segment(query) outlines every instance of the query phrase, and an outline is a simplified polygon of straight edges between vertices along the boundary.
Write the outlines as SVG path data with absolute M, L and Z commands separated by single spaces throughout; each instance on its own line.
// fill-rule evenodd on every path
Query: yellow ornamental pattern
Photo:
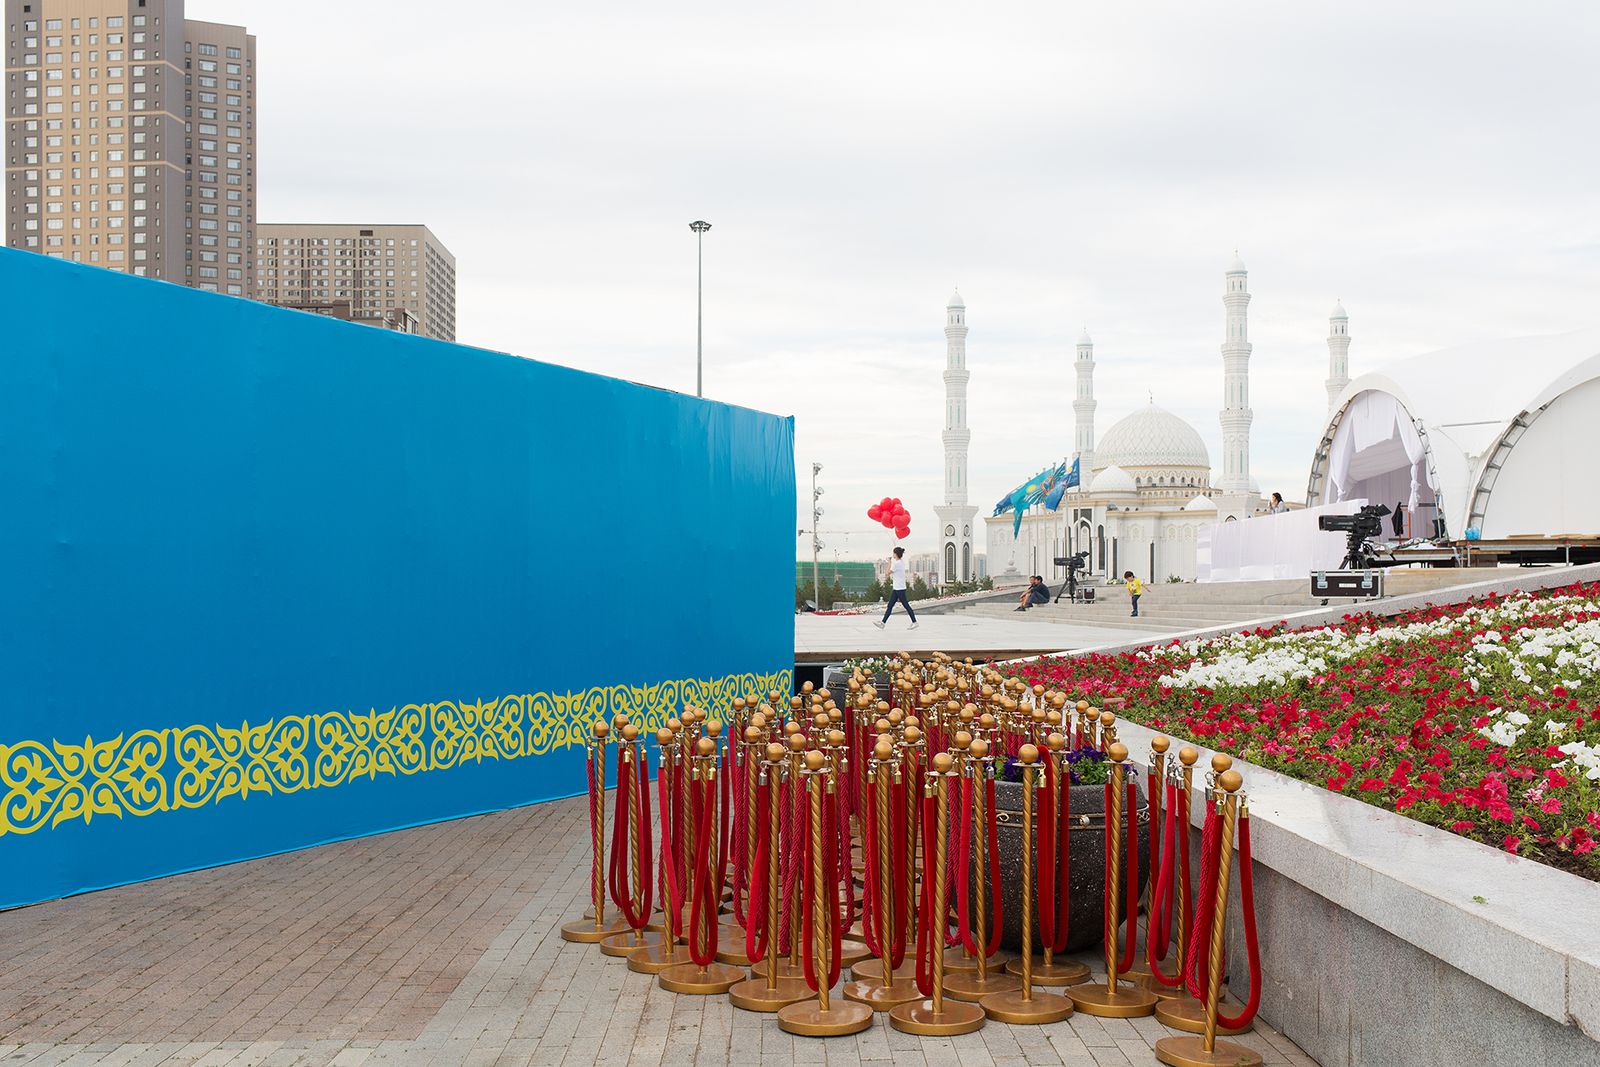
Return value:
M 769 674 L 748 673 L 707 680 L 673 680 L 642 687 L 621 685 L 564 693 L 513 694 L 487 700 L 408 704 L 390 709 L 287 716 L 260 723 L 214 724 L 139 730 L 105 739 L 0 742 L 0 837 L 105 817 L 142 816 L 298 791 L 351 785 L 380 777 L 399 777 L 481 763 L 532 757 L 583 744 L 592 723 L 624 713 L 649 737 L 687 704 L 705 707 L 720 719 L 735 697 L 792 692 L 792 674 L 787 670 Z

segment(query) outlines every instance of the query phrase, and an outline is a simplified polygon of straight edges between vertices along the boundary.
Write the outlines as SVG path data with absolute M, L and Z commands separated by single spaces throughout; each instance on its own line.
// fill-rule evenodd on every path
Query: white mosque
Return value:
M 1014 538 L 1011 514 L 986 518 L 988 567 L 993 576 L 1041 574 L 1053 585 L 1060 579 L 1053 559 L 1088 550 L 1089 574 L 1110 578 L 1131 570 L 1148 581 L 1196 577 L 1196 533 L 1204 526 L 1265 513 L 1266 503 L 1250 473 L 1249 339 L 1247 269 L 1237 256 L 1225 274 L 1225 337 L 1223 343 L 1222 469 L 1214 479 L 1207 446 L 1191 424 L 1153 403 L 1118 420 L 1097 441 L 1094 426 L 1094 344 L 1086 331 L 1077 341 L 1074 452 L 1079 458 L 1083 485 L 1067 494 L 1056 512 L 1035 505 L 1024 517 Z M 943 437 L 945 452 L 945 506 L 938 508 L 943 575 L 970 576 L 974 508 L 967 504 L 966 352 L 966 308 L 958 292 L 947 306 L 947 416 Z M 1330 320 L 1330 400 L 1342 393 L 1347 381 L 1348 321 L 1340 307 Z

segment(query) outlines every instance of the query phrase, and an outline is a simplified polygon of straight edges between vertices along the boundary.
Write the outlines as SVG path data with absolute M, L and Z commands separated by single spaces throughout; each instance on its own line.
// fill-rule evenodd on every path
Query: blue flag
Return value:
M 1066 490 L 1080 484 L 1080 478 L 1079 457 L 1075 457 L 1069 471 L 1057 481 L 1055 486 L 1047 495 L 1044 502 L 1047 508 L 1053 511 L 1057 510 Z
M 999 515 L 1010 509 L 1013 513 L 1013 537 L 1019 536 L 1022 517 L 1028 507 L 1046 500 L 1058 484 L 1070 476 L 1064 462 L 1053 467 L 1047 468 L 1034 478 L 1015 489 L 997 504 L 994 514 Z

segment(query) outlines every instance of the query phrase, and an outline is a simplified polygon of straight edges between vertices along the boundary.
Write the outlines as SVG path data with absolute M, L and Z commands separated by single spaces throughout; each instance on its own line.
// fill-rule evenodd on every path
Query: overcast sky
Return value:
M 1349 310 L 1353 375 L 1395 358 L 1466 342 L 1600 325 L 1600 10 L 1590 4 L 1035 4 L 467 3 L 189 0 L 190 18 L 244 23 L 259 37 L 260 221 L 426 222 L 457 256 L 459 341 L 675 389 L 694 390 L 694 241 L 686 223 L 706 218 L 706 395 L 795 417 L 797 481 L 806 495 L 811 461 L 823 462 L 825 559 L 881 556 L 892 538 L 863 514 L 882 495 L 901 496 L 913 511 L 912 551 L 931 548 L 942 476 L 943 304 L 957 285 L 968 303 L 972 501 L 985 516 L 1002 494 L 1072 448 L 1072 344 L 1085 324 L 1096 340 L 1099 433 L 1152 396 L 1197 426 L 1219 468 L 1223 273 L 1236 247 L 1250 269 L 1254 472 L 1263 489 L 1299 499 L 1325 408 L 1327 314 L 1337 297 Z

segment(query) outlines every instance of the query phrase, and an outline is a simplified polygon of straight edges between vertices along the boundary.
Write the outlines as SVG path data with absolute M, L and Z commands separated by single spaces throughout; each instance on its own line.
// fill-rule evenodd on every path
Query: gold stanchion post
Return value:
M 959 774 L 949 753 L 939 753 L 933 757 L 925 788 L 935 796 L 935 854 L 932 873 L 926 868 L 930 858 L 924 855 L 923 878 L 934 877 L 932 916 L 931 950 L 932 997 L 899 1005 L 890 1011 L 890 1023 L 898 1030 L 923 1036 L 950 1036 L 972 1032 L 983 1026 L 987 1017 L 980 1005 L 947 999 L 944 994 L 945 962 L 944 936 L 949 908 L 948 877 L 949 785 Z
M 1155 1049 L 1158 1060 L 1173 1067 L 1260 1067 L 1263 1058 L 1253 1050 L 1245 1046 L 1217 1039 L 1218 1028 L 1217 1017 L 1220 998 L 1228 885 L 1232 856 L 1233 837 L 1239 812 L 1240 799 L 1237 794 L 1242 784 L 1240 773 L 1230 768 L 1217 777 L 1217 786 L 1221 790 L 1222 820 L 1219 862 L 1213 918 L 1210 933 L 1208 979 L 1206 992 L 1204 1029 L 1200 1035 L 1169 1036 L 1158 1040 Z
M 857 969 L 854 981 L 846 984 L 843 991 L 846 998 L 866 1004 L 876 1011 L 888 1011 L 894 1006 L 921 998 L 913 978 L 895 975 L 892 954 L 898 942 L 894 904 L 896 885 L 902 878 L 902 872 L 894 870 L 891 828 L 891 784 L 901 778 L 900 756 L 895 745 L 888 736 L 879 736 L 870 760 L 869 775 L 873 780 L 877 799 L 875 825 L 878 858 L 877 883 L 874 889 L 880 956 L 877 979 L 867 978 Z
M 837 888 L 828 884 L 825 869 L 824 795 L 831 781 L 826 760 L 821 751 L 806 752 L 806 777 L 810 802 L 811 850 L 810 861 L 814 890 L 810 904 L 813 910 L 813 965 L 818 987 L 816 999 L 797 1002 L 784 1007 L 778 1011 L 779 1026 L 785 1031 L 803 1036 L 824 1037 L 845 1035 L 861 1031 L 871 1024 L 873 1012 L 869 1006 L 853 1001 L 829 998 L 831 969 L 833 901 L 829 897 Z
M 711 828 L 709 840 L 697 840 L 698 829 L 689 824 L 690 887 L 707 902 L 697 917 L 691 906 L 688 935 L 691 955 L 711 949 L 710 956 L 716 955 L 710 943 L 717 931 L 717 915 L 720 887 L 716 882 L 718 851 L 716 810 L 718 802 L 717 781 L 718 748 L 715 728 L 697 741 L 691 769 L 691 780 L 700 784 L 705 807 L 710 813 L 708 820 Z M 659 973 L 658 982 L 662 988 L 672 992 L 694 995 L 711 995 L 725 992 L 746 976 L 741 969 L 714 961 L 703 964 L 698 963 L 691 961 L 670 966 Z M 707 855 L 703 862 L 697 854 L 702 851 Z M 692 819 L 694 813 L 692 804 L 688 812 Z
M 959 1000 L 978 1001 L 991 993 L 1021 989 L 1021 979 L 1006 974 L 997 966 L 991 971 L 988 956 L 988 942 L 990 937 L 988 849 L 986 784 L 994 775 L 994 762 L 989 743 L 982 739 L 973 739 L 968 747 L 971 758 L 968 762 L 973 783 L 973 813 L 971 826 L 974 874 L 972 881 L 974 940 L 979 950 L 976 954 L 976 972 L 952 974 L 945 981 L 946 994 Z M 985 714 L 980 721 L 986 730 L 993 728 L 993 719 Z
M 1073 987 L 1068 993 L 1076 1009 L 1087 1014 L 1104 1017 L 1127 1018 L 1151 1015 L 1155 1008 L 1156 998 L 1147 991 L 1120 983 L 1117 971 L 1119 950 L 1118 933 L 1123 903 L 1122 820 L 1125 791 L 1125 762 L 1129 754 L 1126 745 L 1113 741 L 1106 750 L 1111 772 L 1111 805 L 1105 816 L 1109 824 L 1106 871 L 1105 944 L 1107 979 L 1104 986 L 1094 983 Z M 1138 840 L 1135 836 L 1127 847 L 1136 849 Z
M 646 887 L 644 883 L 643 812 L 644 799 L 640 790 L 651 788 L 647 776 L 642 787 L 638 780 L 639 761 L 645 758 L 638 736 L 638 728 L 629 722 L 620 729 L 624 774 L 630 776 L 630 788 L 627 814 L 629 843 L 630 888 L 633 913 L 643 922 L 648 922 L 648 915 L 638 915 L 643 909 Z M 646 930 L 643 926 L 634 929 L 630 923 L 630 929 L 622 933 L 610 935 L 600 942 L 600 952 L 609 956 L 626 957 L 635 951 L 663 941 L 664 935 L 659 931 Z
M 608 921 L 604 913 L 605 891 L 604 845 L 605 811 L 604 807 L 606 740 L 610 730 L 606 722 L 600 721 L 593 724 L 586 754 L 593 769 L 593 786 L 590 792 L 592 835 L 592 917 L 563 924 L 561 935 L 565 940 L 578 943 L 597 943 L 614 934 L 628 931 L 628 926 L 620 915 Z
M 1034 804 L 1034 792 L 1038 786 L 1038 748 L 1031 744 L 1022 744 L 1017 756 L 1022 767 L 1021 930 L 1021 988 L 987 994 L 979 1003 L 990 1019 L 1016 1025 L 1036 1025 L 1061 1021 L 1073 1013 L 1073 1003 L 1061 995 L 1033 988 L 1032 936 L 1033 932 Z
M 767 834 L 766 881 L 766 899 L 761 903 L 766 912 L 766 969 L 764 975 L 756 975 L 737 984 L 729 990 L 730 1001 L 736 1007 L 751 1011 L 773 1013 L 788 1005 L 813 996 L 803 977 L 779 977 L 779 943 L 778 930 L 780 918 L 781 881 L 779 817 L 777 798 L 780 794 L 779 786 L 787 774 L 788 761 L 785 746 L 771 742 L 766 748 L 766 760 L 761 766 L 760 783 L 770 789 L 773 802 L 769 807 L 769 825 L 761 829 Z M 757 903 L 752 899 L 751 908 Z
M 1057 816 L 1058 840 L 1066 833 L 1070 833 L 1070 827 L 1062 829 L 1060 820 L 1066 819 L 1067 815 L 1060 803 L 1062 796 L 1070 796 L 1070 764 L 1067 759 L 1067 741 L 1064 735 L 1053 732 L 1046 737 L 1047 757 L 1053 762 L 1054 775 L 1047 784 L 1045 802 Z M 1033 984 L 1044 986 L 1072 986 L 1088 981 L 1091 976 L 1090 968 L 1075 960 L 1055 958 L 1052 944 L 1047 943 L 1042 946 L 1042 961 L 1034 961 L 1031 973 Z M 1070 870 L 1065 878 L 1058 878 L 1054 887 L 1058 897 L 1069 896 Z M 1020 976 L 1022 963 L 1020 958 L 1007 964 L 1007 972 Z M 1058 694 L 1055 700 L 1064 701 Z M 1055 858 L 1059 866 L 1059 853 Z

